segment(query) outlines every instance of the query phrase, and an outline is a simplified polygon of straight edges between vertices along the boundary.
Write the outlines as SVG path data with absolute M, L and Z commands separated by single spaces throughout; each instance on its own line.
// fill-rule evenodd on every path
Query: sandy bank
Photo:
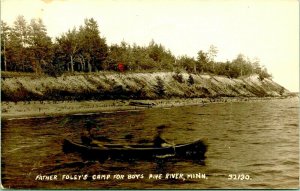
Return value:
M 270 79 L 260 79 L 258 75 L 245 76 L 237 79 L 220 76 L 204 74 L 195 74 L 167 72 L 145 73 L 100 73 L 72 75 L 66 75 L 55 78 L 46 76 L 42 77 L 20 77 L 1 79 L 1 96 L 2 101 L 27 101 L 54 100 L 58 101 L 67 100 L 114 100 L 118 99 L 125 100 L 135 99 L 142 100 L 151 100 L 177 98 L 188 99 L 194 98 L 229 97 L 270 97 L 287 96 L 291 93 L 286 89 Z
M 209 104 L 227 102 L 259 101 L 274 99 L 283 99 L 283 97 L 266 97 L 262 98 L 252 97 L 248 98 L 244 97 L 223 97 L 214 99 L 210 98 L 204 98 L 182 99 L 171 99 L 149 100 L 134 100 L 136 102 L 149 103 L 154 105 L 151 107 L 145 107 L 130 105 L 133 100 L 115 100 L 95 101 L 48 101 L 12 102 L 2 102 L 1 107 L 1 119 L 9 119 L 37 117 L 62 116 L 64 115 L 75 114 L 82 114 L 95 113 L 115 111 L 138 110 L 148 109 L 155 108 L 166 108 L 183 106 L 196 105 L 203 106 Z

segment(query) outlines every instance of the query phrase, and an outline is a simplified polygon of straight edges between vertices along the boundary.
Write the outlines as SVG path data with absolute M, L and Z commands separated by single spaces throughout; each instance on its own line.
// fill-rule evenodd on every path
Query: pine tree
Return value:
M 7 53 L 6 55 L 7 50 L 7 46 L 9 43 L 9 39 L 10 27 L 5 22 L 1 21 L 1 66 L 2 70 L 7 71 Z M 3 66 L 2 64 L 3 62 Z
M 46 65 L 51 63 L 52 59 L 53 50 L 52 49 L 52 43 L 51 38 L 47 35 L 47 31 L 46 28 L 41 19 L 32 19 L 29 26 L 29 30 L 28 35 L 29 33 L 28 41 L 30 52 L 30 57 L 33 69 L 36 73 L 41 73 L 42 71 L 42 67 L 45 67 Z
M 92 18 L 88 19 L 85 19 L 84 24 L 83 26 L 80 26 L 78 34 L 79 44 L 79 51 L 81 56 L 81 62 L 85 71 L 89 71 L 90 73 L 93 69 L 95 71 L 101 69 L 104 61 L 107 55 L 108 49 L 105 39 L 100 37 L 100 33 L 97 22 Z
M 164 96 L 165 94 L 165 90 L 163 80 L 158 76 L 156 77 L 157 85 L 155 87 L 155 93 L 160 96 Z
M 15 21 L 13 25 L 12 29 L 10 33 L 9 43 L 7 43 L 8 47 L 7 56 L 9 60 L 10 69 L 16 71 L 27 71 L 30 66 L 30 64 L 28 60 L 28 45 L 29 47 L 28 40 L 28 26 L 24 16 L 18 16 Z

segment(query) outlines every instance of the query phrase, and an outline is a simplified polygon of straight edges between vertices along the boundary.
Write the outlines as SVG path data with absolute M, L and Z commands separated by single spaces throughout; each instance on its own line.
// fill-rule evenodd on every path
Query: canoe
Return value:
M 66 138 L 63 142 L 63 151 L 66 153 L 75 152 L 80 153 L 83 158 L 92 159 L 109 159 L 107 158 L 114 159 L 149 159 L 168 158 L 172 157 L 173 158 L 183 158 L 188 159 L 201 160 L 205 158 L 205 153 L 207 149 L 206 144 L 202 140 L 198 140 L 190 143 L 174 145 L 175 146 L 159 147 L 153 147 L 153 145 L 123 145 L 109 144 L 101 146 L 93 145 L 92 146 L 88 145 L 84 145 L 73 141 Z
M 133 106 L 142 107 L 146 107 L 150 108 L 154 106 L 156 104 L 152 103 L 147 103 L 134 101 L 130 101 L 129 104 L 129 105 Z

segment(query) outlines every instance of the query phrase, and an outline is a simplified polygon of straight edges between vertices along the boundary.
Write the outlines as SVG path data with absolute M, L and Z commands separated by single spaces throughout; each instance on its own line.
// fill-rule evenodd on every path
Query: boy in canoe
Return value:
M 170 144 L 166 142 L 162 137 L 161 139 L 161 134 L 163 133 L 163 129 L 167 126 L 165 125 L 161 125 L 156 128 L 157 129 L 157 133 L 156 136 L 155 136 L 153 141 L 154 147 L 166 147 L 171 146 Z

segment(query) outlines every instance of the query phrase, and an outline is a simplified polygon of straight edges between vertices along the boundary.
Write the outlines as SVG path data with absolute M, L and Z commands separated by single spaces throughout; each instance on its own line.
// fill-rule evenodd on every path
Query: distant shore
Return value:
M 61 116 L 75 114 L 81 114 L 96 113 L 117 111 L 140 110 L 148 109 L 153 108 L 167 108 L 183 106 L 190 106 L 195 105 L 204 106 L 208 104 L 228 102 L 262 101 L 264 100 L 279 99 L 284 99 L 290 97 L 222 97 L 218 98 L 199 98 L 181 99 L 177 98 L 171 99 L 147 100 L 114 100 L 92 101 L 31 101 L 9 102 L 1 102 L 1 118 L 4 119 L 32 118 L 57 116 Z M 142 103 L 146 106 L 133 105 L 130 103 Z

